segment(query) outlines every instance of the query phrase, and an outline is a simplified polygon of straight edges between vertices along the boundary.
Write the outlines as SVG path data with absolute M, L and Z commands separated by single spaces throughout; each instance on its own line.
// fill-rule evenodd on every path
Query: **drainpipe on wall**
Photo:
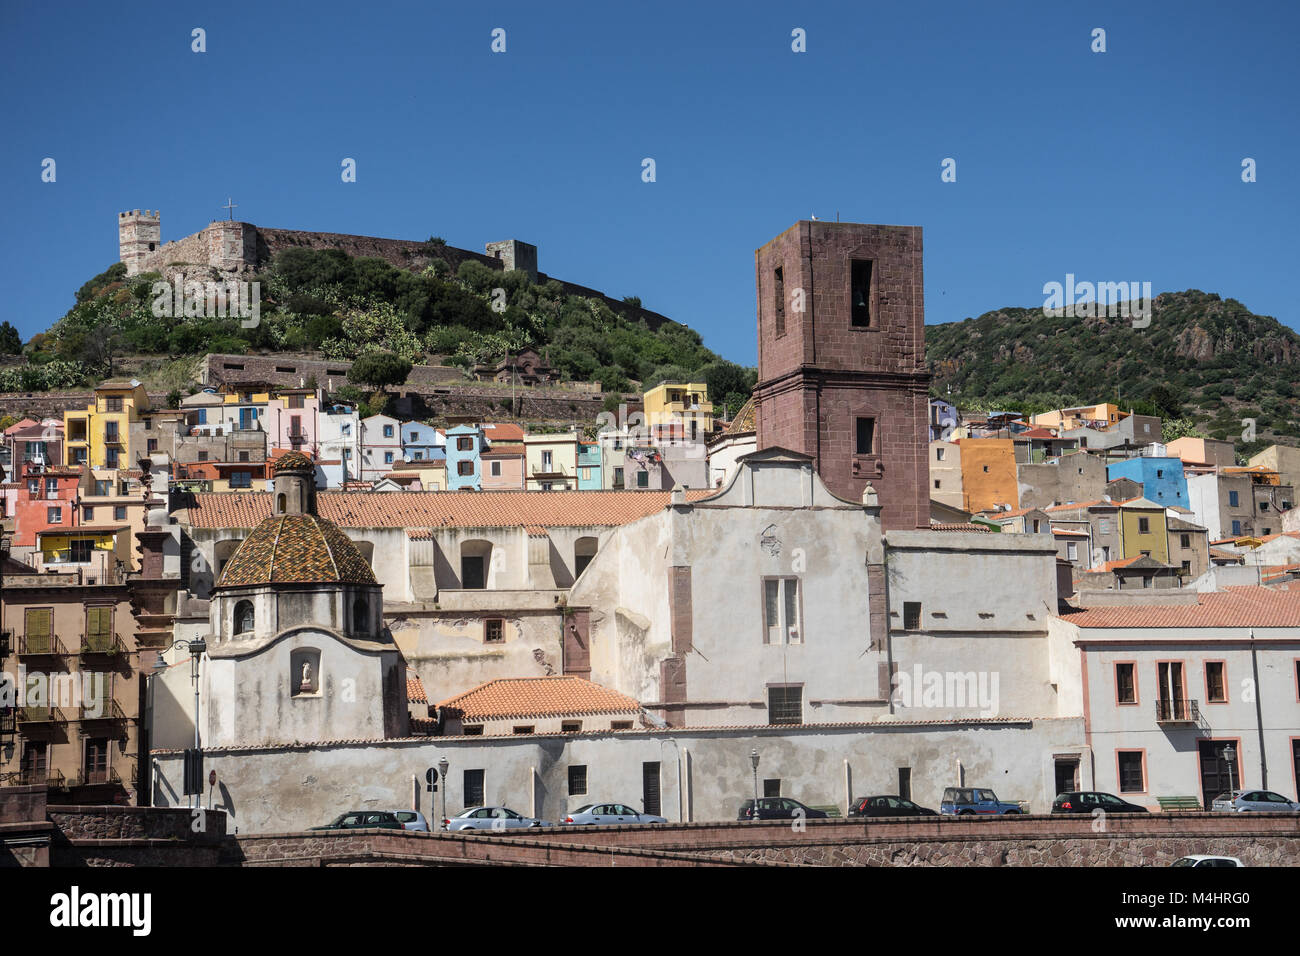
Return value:
M 1251 651 L 1255 702 L 1260 761 L 1261 788 L 1268 789 L 1267 768 L 1264 734 L 1262 726 L 1262 703 L 1260 699 L 1260 687 L 1258 669 L 1257 652 L 1253 628 L 1249 631 Z

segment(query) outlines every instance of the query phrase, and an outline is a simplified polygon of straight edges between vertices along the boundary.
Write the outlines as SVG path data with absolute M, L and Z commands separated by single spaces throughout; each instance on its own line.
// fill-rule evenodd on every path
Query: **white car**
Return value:
M 1205 855 L 1196 854 L 1183 857 L 1171 864 L 1172 867 L 1241 867 L 1245 866 L 1239 858 L 1227 856 Z
M 1220 795 L 1212 801 L 1211 807 L 1212 811 L 1229 812 L 1300 812 L 1300 802 L 1293 801 L 1275 792 L 1263 790 L 1234 790 Z
M 514 829 L 550 827 L 554 825 L 550 822 L 525 816 L 505 807 L 495 806 L 493 807 L 475 807 L 467 809 L 460 814 L 444 821 L 443 828 L 450 831 L 469 830 L 495 831 Z
M 387 811 L 393 814 L 403 826 L 405 830 L 429 832 L 430 828 L 427 820 L 421 812 L 407 809 L 395 809 Z
M 604 825 L 627 824 L 664 824 L 668 822 L 664 817 L 639 812 L 623 804 L 600 804 L 583 806 L 567 814 L 561 825 Z

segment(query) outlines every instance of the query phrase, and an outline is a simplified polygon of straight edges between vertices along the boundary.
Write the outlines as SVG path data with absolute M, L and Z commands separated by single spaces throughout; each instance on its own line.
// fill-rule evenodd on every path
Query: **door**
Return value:
M 1055 760 L 1055 776 L 1056 794 L 1076 791 L 1079 785 L 1078 780 L 1080 760 L 1076 757 L 1063 758 L 1058 756 Z
M 1160 717 L 1166 720 L 1188 720 L 1188 710 L 1181 662 L 1159 662 L 1158 667 L 1158 712 Z
M 911 801 L 912 797 L 911 790 L 911 767 L 900 767 L 898 770 L 898 796 L 905 801 Z
M 461 560 L 462 568 L 462 589 L 485 589 L 484 558 L 481 556 L 463 556 Z
M 643 762 L 643 806 L 645 814 L 652 816 L 661 816 L 660 787 L 660 762 Z
M 1240 785 L 1239 766 L 1230 766 L 1223 753 L 1229 745 L 1229 741 L 1201 740 L 1199 744 L 1199 752 L 1202 798 L 1202 807 L 1206 809 L 1210 808 L 1215 797 Z

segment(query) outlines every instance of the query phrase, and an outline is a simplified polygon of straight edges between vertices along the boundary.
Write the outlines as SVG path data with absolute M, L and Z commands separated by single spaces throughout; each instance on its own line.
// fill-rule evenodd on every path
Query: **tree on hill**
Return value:
M 0 354 L 19 355 L 22 350 L 22 340 L 15 327 L 10 322 L 6 321 L 0 324 Z
M 375 390 L 404 383 L 412 368 L 411 362 L 391 352 L 367 352 L 358 357 L 353 363 L 348 373 L 349 380 L 364 385 L 368 385 Z

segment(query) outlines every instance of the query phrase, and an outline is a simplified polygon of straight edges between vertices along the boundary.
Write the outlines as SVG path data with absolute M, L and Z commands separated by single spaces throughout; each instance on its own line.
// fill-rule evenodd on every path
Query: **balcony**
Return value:
M 66 725 L 67 719 L 63 712 L 58 707 L 47 706 L 43 707 L 23 707 L 18 710 L 17 722 L 28 727 L 40 727 L 51 728 L 57 725 Z
M 25 657 L 58 657 L 65 656 L 69 653 L 56 636 L 52 635 L 25 635 L 19 639 L 17 656 L 21 659 Z
M 101 633 L 99 634 L 88 634 L 83 636 L 79 654 L 83 656 L 104 655 L 117 655 L 126 651 L 126 647 L 120 636 L 115 633 Z
M 531 466 L 530 476 L 534 478 L 541 479 L 574 478 L 573 473 L 566 471 L 563 464 L 554 464 L 550 465 L 543 464 Z
M 44 785 L 51 789 L 66 789 L 67 785 L 66 779 L 61 771 L 41 768 L 26 768 L 4 775 L 4 784 L 12 786 L 29 786 Z
M 72 781 L 68 786 L 87 786 L 117 784 L 121 784 L 121 779 L 115 768 L 111 767 L 83 771 L 81 777 Z
M 98 725 L 104 723 L 125 722 L 129 719 L 117 701 L 111 698 L 92 706 L 88 706 L 84 703 L 78 709 L 78 719 L 84 724 Z M 96 732 L 84 727 L 80 730 L 83 736 L 90 735 Z
M 1195 699 L 1157 699 L 1155 703 L 1156 709 L 1156 720 L 1158 724 L 1198 724 L 1200 719 L 1198 703 Z

